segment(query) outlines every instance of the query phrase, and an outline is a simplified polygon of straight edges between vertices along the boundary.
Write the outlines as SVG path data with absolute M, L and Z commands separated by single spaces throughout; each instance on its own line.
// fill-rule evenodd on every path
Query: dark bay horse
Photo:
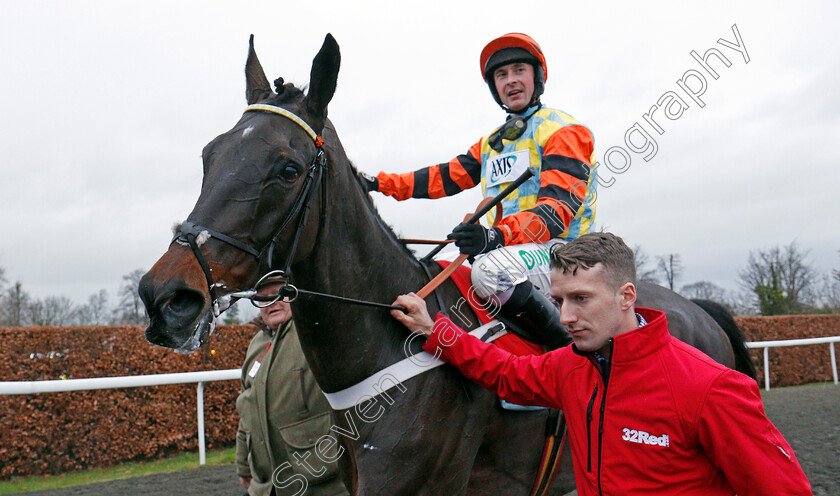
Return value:
M 140 292 L 151 320 L 145 336 L 154 344 L 190 351 L 201 344 L 230 293 L 251 288 L 259 276 L 276 267 L 290 267 L 294 283 L 302 289 L 390 304 L 396 296 L 422 287 L 429 279 L 420 265 L 377 214 L 367 193 L 363 190 L 327 115 L 327 106 L 335 91 L 340 59 L 338 45 L 329 34 L 313 62 L 308 94 L 278 78 L 273 92 L 255 53 L 252 38 L 246 66 L 246 90 L 248 105 L 263 104 L 262 108 L 249 108 L 231 130 L 215 138 L 203 150 L 204 174 L 200 196 L 186 222 L 178 229 L 176 240 L 140 282 Z M 444 495 L 483 494 L 529 494 L 544 443 L 546 412 L 512 412 L 501 409 L 494 395 L 464 380 L 456 370 L 445 365 L 411 379 L 383 396 L 372 392 L 365 411 L 382 414 L 360 417 L 358 408 L 334 412 L 334 432 L 348 453 L 341 457 L 343 476 L 356 494 L 429 494 Z M 327 394 L 342 390 L 405 358 L 408 332 L 383 309 L 352 305 L 303 295 L 292 303 L 301 344 L 319 385 Z M 675 336 L 700 348 L 723 364 L 734 366 L 732 346 L 723 331 L 700 308 L 662 288 L 640 285 L 640 305 L 666 309 Z M 551 493 L 560 495 L 574 488 L 567 455 L 565 466 Z M 438 290 L 447 307 L 461 297 L 454 284 L 446 282 Z M 288 115 L 278 115 L 277 109 L 286 109 L 306 124 L 300 124 Z M 469 314 L 465 328 L 477 327 L 477 319 Z M 440 310 L 435 298 L 429 298 L 430 312 Z M 419 339 L 409 346 L 412 353 L 419 351 Z

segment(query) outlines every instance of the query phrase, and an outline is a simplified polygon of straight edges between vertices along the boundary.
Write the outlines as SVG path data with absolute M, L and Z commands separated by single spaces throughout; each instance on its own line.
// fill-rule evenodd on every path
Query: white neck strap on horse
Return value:
M 413 377 L 438 367 L 446 363 L 427 352 L 421 351 L 376 373 L 359 383 L 343 390 L 332 393 L 324 393 L 333 410 L 342 410 L 351 408 L 388 390 L 399 385 L 404 388 L 401 383 Z M 488 343 L 505 334 L 504 326 L 498 321 L 494 320 L 468 333 Z M 492 331 L 495 326 L 501 326 L 502 330 Z M 488 338 L 483 339 L 488 330 L 491 334 Z
M 323 142 L 322 138 L 301 118 L 295 114 L 283 108 L 275 106 L 263 104 L 253 104 L 246 107 L 245 112 L 252 111 L 262 111 L 269 112 L 284 116 L 297 124 L 310 135 L 317 147 L 320 147 Z

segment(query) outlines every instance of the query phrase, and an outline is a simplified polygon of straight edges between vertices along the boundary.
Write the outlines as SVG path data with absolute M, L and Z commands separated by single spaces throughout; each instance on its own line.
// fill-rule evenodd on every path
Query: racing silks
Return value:
M 513 141 L 503 140 L 501 149 L 490 147 L 489 140 L 491 133 L 482 138 L 465 153 L 449 161 L 412 172 L 400 174 L 378 173 L 379 191 L 398 200 L 413 198 L 438 198 L 452 195 L 481 184 L 484 197 L 494 197 L 528 168 L 532 169 L 534 176 L 510 194 L 502 203 L 504 217 L 499 224 L 505 238 L 505 245 L 533 242 L 542 243 L 552 238 L 574 239 L 591 230 L 595 222 L 596 172 L 592 167 L 594 160 L 594 140 L 591 131 L 569 115 L 559 110 L 536 106 L 520 114 L 511 114 L 527 118 L 527 126 L 521 136 Z M 488 214 L 488 223 L 493 224 L 492 214 Z

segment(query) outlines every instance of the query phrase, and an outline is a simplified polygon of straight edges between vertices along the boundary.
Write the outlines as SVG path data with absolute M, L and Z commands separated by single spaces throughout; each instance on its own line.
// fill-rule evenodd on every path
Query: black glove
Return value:
M 378 191 L 379 187 L 379 182 L 378 178 L 357 170 L 357 175 L 360 182 L 366 190 L 368 192 L 374 191 Z
M 497 228 L 488 229 L 479 224 L 470 224 L 462 223 L 455 228 L 452 233 L 447 236 L 447 239 L 454 239 L 457 246 L 462 254 L 466 254 L 474 256 L 482 254 L 498 248 L 504 246 L 504 239 L 502 231 Z

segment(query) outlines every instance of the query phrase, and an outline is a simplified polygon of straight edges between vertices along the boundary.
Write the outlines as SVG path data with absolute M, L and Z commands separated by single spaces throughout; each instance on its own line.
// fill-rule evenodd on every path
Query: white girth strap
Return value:
M 378 395 L 392 388 L 413 377 L 438 367 L 446 363 L 427 352 L 421 351 L 376 373 L 359 383 L 343 390 L 332 393 L 324 393 L 333 410 L 342 410 L 354 407 L 365 400 Z M 468 333 L 480 339 L 492 329 L 499 326 L 499 330 L 492 333 L 484 342 L 490 342 L 507 333 L 504 329 L 504 325 L 496 319 Z

